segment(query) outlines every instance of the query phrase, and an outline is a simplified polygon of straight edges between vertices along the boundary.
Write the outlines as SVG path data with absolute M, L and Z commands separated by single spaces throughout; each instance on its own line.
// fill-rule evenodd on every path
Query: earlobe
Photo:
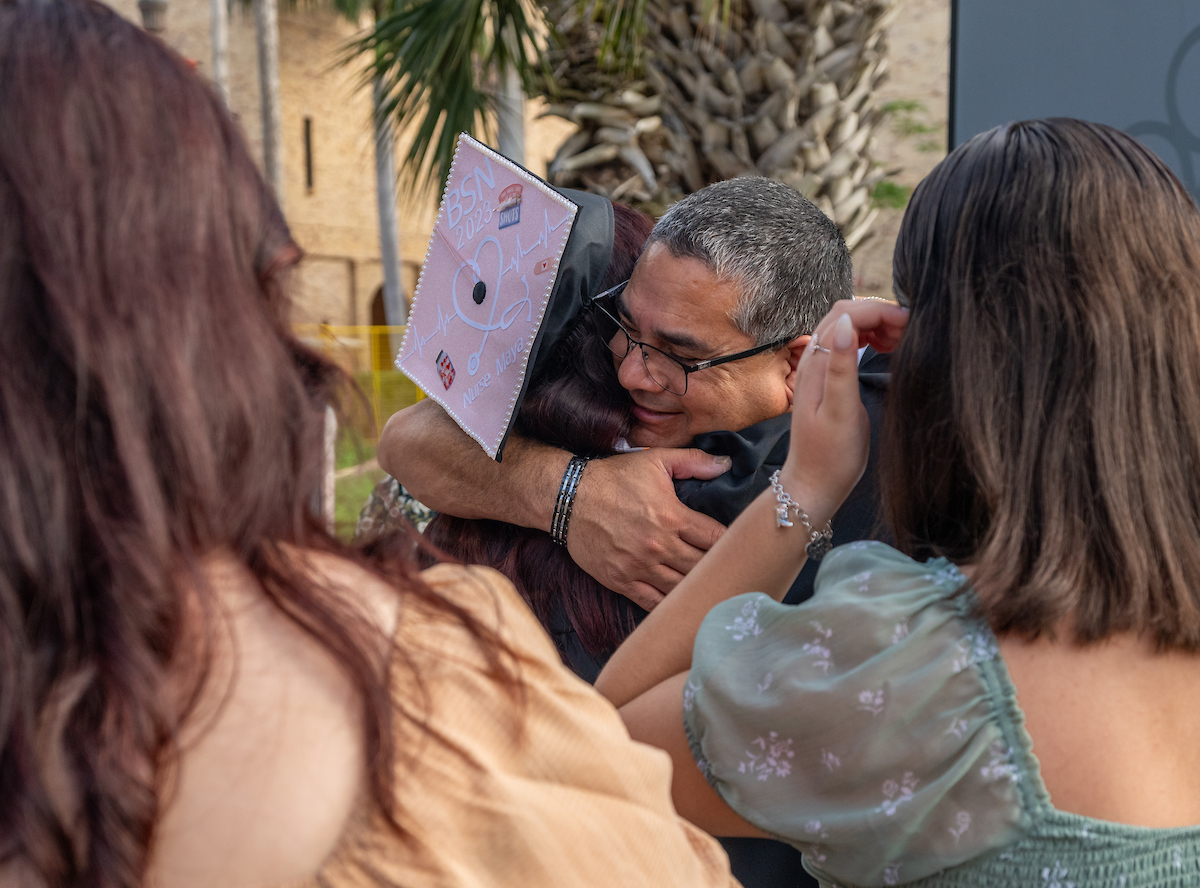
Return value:
M 785 346 L 788 363 L 788 371 L 785 382 L 788 395 L 789 409 L 793 403 L 797 369 L 800 360 L 812 337 L 808 333 L 795 338 Z

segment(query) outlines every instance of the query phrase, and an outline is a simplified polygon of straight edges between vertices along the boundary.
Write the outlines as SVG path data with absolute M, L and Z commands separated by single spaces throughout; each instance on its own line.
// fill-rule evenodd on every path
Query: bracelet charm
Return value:
M 776 470 L 770 477 L 770 482 L 777 499 L 776 514 L 777 527 L 786 528 L 795 526 L 788 516 L 789 511 L 793 512 L 809 534 L 809 540 L 806 546 L 806 555 L 814 561 L 819 561 L 832 549 L 832 524 L 829 520 L 820 531 L 814 529 L 806 512 L 783 488 L 779 479 L 780 471 Z

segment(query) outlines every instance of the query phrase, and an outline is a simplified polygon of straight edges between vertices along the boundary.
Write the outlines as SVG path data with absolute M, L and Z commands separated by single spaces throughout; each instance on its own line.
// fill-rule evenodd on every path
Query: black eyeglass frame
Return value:
M 643 365 L 646 361 L 645 348 L 656 352 L 679 366 L 684 372 L 683 392 L 672 393 L 682 397 L 686 393 L 690 374 L 701 370 L 747 358 L 781 347 L 796 338 L 791 336 L 735 353 L 721 356 L 690 364 L 654 346 L 635 339 L 628 331 L 620 320 L 601 305 L 600 300 L 615 296 L 624 290 L 629 282 L 629 279 L 590 298 L 588 304 L 603 313 L 626 337 L 628 345 L 622 359 L 626 358 L 635 345 L 642 350 Z M 670 390 L 651 374 L 651 378 L 666 391 Z

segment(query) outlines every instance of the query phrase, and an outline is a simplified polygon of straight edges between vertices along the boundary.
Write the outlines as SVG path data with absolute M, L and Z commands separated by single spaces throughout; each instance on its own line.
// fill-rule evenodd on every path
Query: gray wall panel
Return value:
M 950 138 L 952 147 L 993 126 L 1014 120 L 1048 116 L 1071 116 L 1108 123 L 1139 137 L 1174 169 L 1195 197 L 1200 191 L 1200 0 L 954 0 Z

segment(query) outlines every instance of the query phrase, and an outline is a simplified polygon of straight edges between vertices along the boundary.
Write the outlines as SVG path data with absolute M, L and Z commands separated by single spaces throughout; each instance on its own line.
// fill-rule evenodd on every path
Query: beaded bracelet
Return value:
M 789 510 L 794 512 L 809 534 L 809 541 L 806 546 L 807 557 L 819 562 L 832 547 L 832 528 L 831 521 L 827 521 L 825 527 L 819 532 L 814 529 L 806 512 L 790 496 L 783 488 L 779 479 L 780 471 L 776 470 L 770 477 L 770 482 L 777 499 L 776 516 L 777 526 L 781 528 L 793 527 L 793 523 L 788 517 Z
M 567 543 L 567 533 L 573 508 L 575 494 L 584 469 L 588 461 L 587 457 L 573 456 L 569 462 L 561 483 L 552 519 L 551 537 L 554 542 L 565 547 Z

